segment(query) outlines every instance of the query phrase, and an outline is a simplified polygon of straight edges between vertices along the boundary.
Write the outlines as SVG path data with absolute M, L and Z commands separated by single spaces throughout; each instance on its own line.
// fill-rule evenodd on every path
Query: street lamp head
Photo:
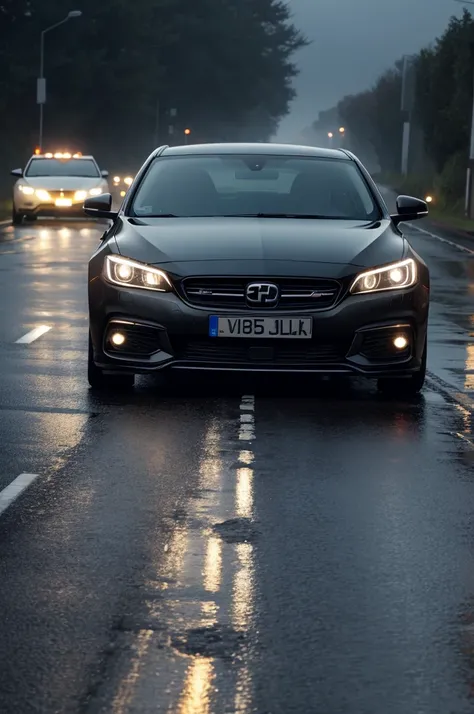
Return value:
M 333 134 L 332 132 L 328 132 L 328 136 L 329 138 L 333 138 Z
M 339 130 L 340 133 L 343 134 L 345 133 L 345 127 L 340 127 Z
M 82 11 L 78 10 L 73 10 L 68 13 L 67 18 L 70 19 L 77 18 L 82 16 Z

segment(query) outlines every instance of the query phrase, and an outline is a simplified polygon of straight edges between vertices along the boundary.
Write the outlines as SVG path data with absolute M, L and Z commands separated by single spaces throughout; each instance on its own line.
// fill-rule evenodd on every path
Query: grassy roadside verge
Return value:
M 0 200 L 0 221 L 2 221 L 11 217 L 11 201 L 9 200 Z
M 374 180 L 378 183 L 392 188 L 396 193 L 411 195 L 424 199 L 428 196 L 432 196 L 433 201 L 429 206 L 429 220 L 433 223 L 445 228 L 470 234 L 474 237 L 474 221 L 466 217 L 464 213 L 464 202 L 461 200 L 456 204 L 452 206 L 444 206 L 441 201 L 432 185 L 432 179 L 429 177 L 411 176 L 404 177 L 396 174 L 379 174 L 374 176 Z

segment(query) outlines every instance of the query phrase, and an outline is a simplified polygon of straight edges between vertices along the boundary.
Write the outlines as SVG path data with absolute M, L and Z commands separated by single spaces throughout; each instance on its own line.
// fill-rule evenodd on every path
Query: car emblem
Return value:
M 279 289 L 275 284 L 269 283 L 252 283 L 247 285 L 246 290 L 246 298 L 249 303 L 264 305 L 274 305 L 277 303 L 279 296 Z

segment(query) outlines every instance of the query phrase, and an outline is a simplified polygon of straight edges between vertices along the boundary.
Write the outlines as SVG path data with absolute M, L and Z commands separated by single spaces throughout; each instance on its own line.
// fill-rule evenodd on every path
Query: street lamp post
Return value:
M 47 28 L 41 32 L 40 49 L 40 68 L 39 77 L 37 83 L 37 102 L 40 107 L 39 134 L 39 147 L 42 151 L 43 137 L 44 105 L 46 102 L 46 81 L 44 75 L 44 40 L 46 33 L 47 33 L 65 23 L 70 19 L 78 18 L 82 15 L 82 11 L 78 10 L 71 10 L 63 20 Z

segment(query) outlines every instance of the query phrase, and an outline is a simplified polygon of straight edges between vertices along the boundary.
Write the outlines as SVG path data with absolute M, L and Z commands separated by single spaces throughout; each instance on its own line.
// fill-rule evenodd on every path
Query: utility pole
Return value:
M 158 97 L 156 104 L 155 126 L 154 135 L 154 148 L 158 147 L 160 142 L 160 100 Z
M 402 149 L 401 162 L 401 172 L 405 177 L 408 173 L 409 167 L 410 139 L 411 127 L 411 118 L 414 100 L 413 63 L 411 56 L 405 55 L 403 59 L 401 102 L 401 109 L 403 120 Z
M 473 96 L 473 102 L 471 112 L 471 129 L 470 142 L 469 157 L 466 175 L 465 200 L 465 215 L 470 218 L 474 218 L 474 134 L 474 43 L 470 43 L 470 55 L 472 76 Z
M 42 150 L 43 138 L 44 110 L 44 105 L 46 102 L 46 80 L 44 76 L 44 61 L 45 35 L 52 30 L 66 23 L 71 19 L 77 18 L 82 16 L 82 11 L 78 10 L 71 10 L 64 19 L 47 28 L 41 32 L 40 41 L 40 69 L 39 76 L 37 80 L 37 103 L 40 107 L 39 128 L 39 149 Z

